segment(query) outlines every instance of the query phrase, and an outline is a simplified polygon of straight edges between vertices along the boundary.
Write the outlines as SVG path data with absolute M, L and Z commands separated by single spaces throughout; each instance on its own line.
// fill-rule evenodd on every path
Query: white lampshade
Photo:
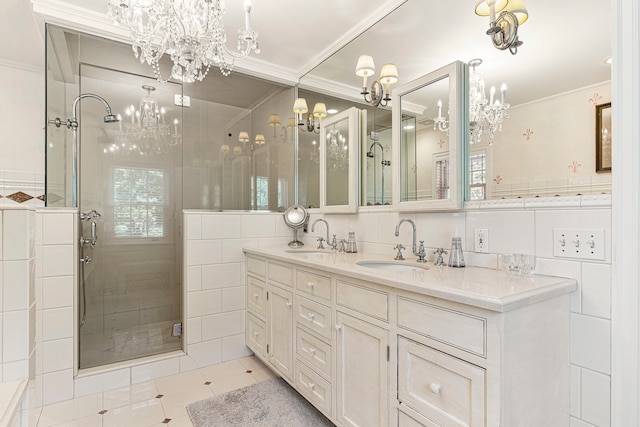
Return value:
M 499 12 L 502 11 L 510 0 L 476 0 L 475 13 L 480 16 L 490 16 L 491 12 L 491 4 L 495 5 L 495 12 Z
M 229 145 L 225 144 L 224 143 L 221 147 L 221 152 L 224 153 L 228 153 L 230 149 Z
M 242 148 L 239 146 L 234 146 L 234 149 L 233 150 L 234 154 L 238 155 L 242 154 Z
M 271 114 L 268 121 L 269 126 L 274 127 L 280 126 L 280 119 L 278 114 Z
M 528 18 L 528 12 L 525 5 L 524 0 L 509 0 L 509 2 L 505 10 L 506 10 L 512 13 L 516 16 L 519 25 L 523 24 Z
M 363 77 L 367 77 L 375 74 L 375 67 L 373 59 L 370 55 L 361 55 L 358 60 L 355 71 L 357 76 Z
M 287 129 L 291 130 L 295 128 L 296 126 L 296 122 L 294 118 L 293 117 L 289 117 L 287 120 Z
M 305 98 L 297 98 L 294 103 L 293 110 L 294 113 L 299 114 L 303 114 L 308 112 L 308 107 Z
M 238 141 L 241 142 L 245 143 L 249 141 L 249 137 L 248 132 L 242 131 L 240 133 L 239 131 Z
M 322 118 L 327 117 L 327 112 L 326 105 L 323 103 L 316 103 L 314 106 L 313 112 L 313 116 L 318 118 Z
M 397 82 L 399 78 L 397 68 L 394 64 L 389 63 L 384 65 L 381 71 L 380 78 L 380 83 L 385 84 L 393 84 Z
M 260 145 L 265 144 L 266 141 L 264 135 L 262 134 L 257 134 L 255 137 L 255 144 Z

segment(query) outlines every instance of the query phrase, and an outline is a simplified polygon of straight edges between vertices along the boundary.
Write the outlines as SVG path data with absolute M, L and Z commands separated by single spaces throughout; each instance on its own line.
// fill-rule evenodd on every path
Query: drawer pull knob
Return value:
M 257 294 L 253 294 L 253 297 L 256 299 L 258 299 L 259 295 Z
M 312 390 L 314 390 L 315 386 L 315 384 L 313 383 L 309 383 L 309 388 Z
M 308 316 L 309 320 L 312 321 L 314 320 L 315 314 L 313 313 L 309 313 Z
M 290 302 L 286 302 L 286 306 L 289 308 L 293 307 L 292 306 L 292 303 Z
M 342 329 L 342 325 L 336 324 L 335 327 L 336 330 L 339 331 Z
M 254 332 L 254 336 L 258 337 L 259 335 L 259 333 L 258 332 Z
M 316 349 L 312 347 L 310 349 L 309 347 L 309 352 L 311 355 L 315 355 Z
M 307 286 L 312 289 L 313 287 L 314 289 L 315 284 L 312 282 L 307 282 Z
M 435 383 L 431 383 L 430 386 L 431 391 L 435 394 L 439 394 L 441 390 L 441 388 L 440 384 Z

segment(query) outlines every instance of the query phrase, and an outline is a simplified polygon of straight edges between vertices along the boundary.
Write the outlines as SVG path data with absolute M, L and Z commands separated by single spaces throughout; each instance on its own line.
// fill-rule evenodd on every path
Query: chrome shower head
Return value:
M 84 98 L 92 98 L 96 99 L 102 103 L 106 110 L 107 114 L 104 118 L 104 123 L 113 123 L 119 121 L 118 117 L 112 114 L 111 108 L 107 101 L 102 97 L 98 95 L 91 93 L 82 93 L 74 100 L 72 108 L 73 112 L 73 117 L 68 122 L 76 125 L 70 126 L 67 127 L 78 128 L 77 113 L 77 106 L 80 100 Z
M 120 121 L 120 119 L 116 116 L 112 114 L 107 114 L 109 115 L 104 116 L 104 122 L 107 123 L 112 123 Z

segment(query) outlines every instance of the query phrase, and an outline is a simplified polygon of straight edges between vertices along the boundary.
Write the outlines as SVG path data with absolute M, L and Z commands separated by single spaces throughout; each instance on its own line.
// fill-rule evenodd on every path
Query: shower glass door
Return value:
M 79 368 L 88 368 L 181 349 L 180 324 L 182 320 L 181 262 L 182 158 L 182 108 L 174 106 L 174 96 L 182 94 L 182 86 L 122 72 L 80 64 L 80 93 L 93 93 L 104 97 L 121 120 L 117 123 L 103 123 L 103 105 L 84 98 L 79 106 L 79 210 L 81 215 L 79 235 L 83 238 L 80 250 L 80 269 L 79 310 L 80 336 Z

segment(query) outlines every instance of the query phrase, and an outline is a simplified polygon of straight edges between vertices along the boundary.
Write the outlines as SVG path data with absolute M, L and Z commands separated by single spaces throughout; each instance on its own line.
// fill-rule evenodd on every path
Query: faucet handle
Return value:
M 325 239 L 322 237 L 318 237 L 317 240 L 319 243 L 317 249 L 324 249 L 323 242 Z
M 447 251 L 442 248 L 437 248 L 433 253 L 438 255 L 436 262 L 435 260 L 435 265 L 438 266 L 444 266 L 445 264 L 444 260 L 442 256 L 443 254 L 447 254 Z
M 346 246 L 345 248 L 346 240 L 344 239 L 340 239 L 340 247 L 339 252 L 346 252 Z
M 338 243 L 336 238 L 336 234 L 333 234 L 333 236 L 332 240 L 330 244 L 332 250 L 337 250 Z
M 424 241 L 420 240 L 422 241 L 419 241 L 420 244 L 418 249 L 415 255 L 418 256 L 417 262 L 422 263 L 426 263 L 426 253 L 424 245 Z
M 392 249 L 397 250 L 397 252 L 396 257 L 393 259 L 398 260 L 405 260 L 404 256 L 403 258 L 402 250 L 406 249 L 403 245 L 399 243 Z

